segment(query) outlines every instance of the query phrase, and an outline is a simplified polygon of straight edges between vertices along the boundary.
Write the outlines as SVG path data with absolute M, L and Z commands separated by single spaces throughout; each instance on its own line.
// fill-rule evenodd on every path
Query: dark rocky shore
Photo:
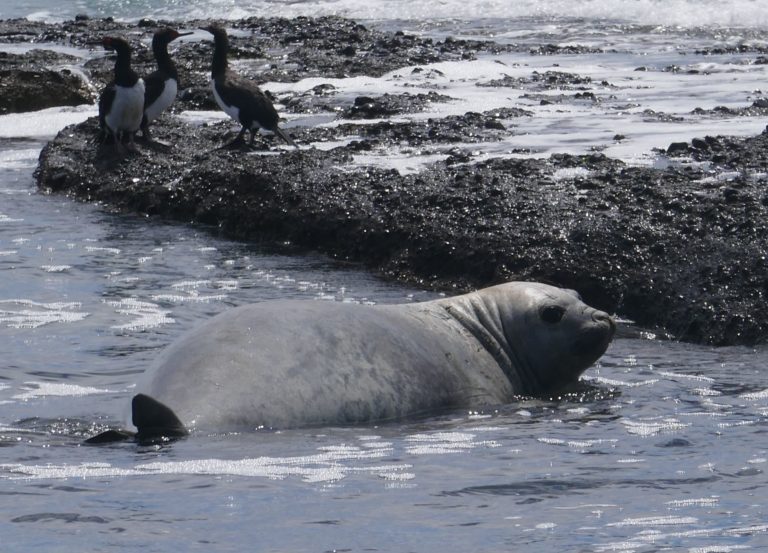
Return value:
M 455 144 L 498 140 L 515 117 L 530 117 L 530 113 L 512 108 L 405 124 L 391 121 L 333 127 L 288 127 L 297 143 L 336 141 L 345 144 L 328 150 L 279 148 L 273 137 L 264 137 L 258 151 L 218 150 L 232 124 L 190 125 L 170 115 L 158 122 L 153 134 L 173 148 L 140 147 L 140 154 L 118 159 L 110 149 L 95 144 L 96 120 L 64 129 L 42 152 L 37 177 L 41 189 L 101 203 L 114 209 L 209 225 L 211 230 L 233 238 L 321 250 L 337 258 L 361 263 L 389 277 L 455 291 L 516 279 L 539 280 L 577 289 L 587 302 L 682 340 L 719 345 L 767 343 L 768 339 L 768 190 L 768 134 L 750 138 L 702 137 L 689 143 L 660 144 L 672 161 L 667 169 L 631 167 L 598 153 L 580 156 L 553 155 L 545 159 L 473 159 L 473 152 L 454 147 L 448 158 L 412 175 L 352 163 L 355 156 L 389 144 L 410 145 L 416 156 Z M 449 40 L 439 43 L 401 34 L 376 32 L 348 20 L 328 18 L 316 20 L 244 20 L 234 25 L 257 31 L 258 41 L 242 40 L 238 55 L 275 61 L 259 80 L 295 80 L 304 76 L 375 75 L 401 67 L 444 59 L 462 59 L 515 46 Z M 346 105 L 337 104 L 330 84 L 305 95 L 280 98 L 289 111 L 306 114 L 333 108 L 349 119 L 382 118 L 423 109 L 429 101 L 447 101 L 439 95 L 387 95 L 360 98 Z M 203 91 L 211 46 L 194 42 L 178 50 L 189 88 L 176 109 L 193 109 L 210 101 Z M 535 87 L 555 86 L 568 102 L 585 98 L 590 83 L 582 77 L 555 72 L 533 78 Z M 34 36 L 57 32 L 86 44 L 114 22 L 82 21 L 79 29 L 43 25 Z M 109 59 L 91 63 L 94 81 L 108 77 Z M 583 168 L 586 176 L 562 178 L 562 168 Z M 150 33 L 150 23 L 130 31 Z

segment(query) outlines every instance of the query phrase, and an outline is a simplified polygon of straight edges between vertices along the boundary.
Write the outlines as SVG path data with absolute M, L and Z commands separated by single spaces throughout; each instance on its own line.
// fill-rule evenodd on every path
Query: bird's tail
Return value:
M 292 146 L 298 149 L 298 146 L 288 134 L 284 130 L 277 126 L 275 126 L 273 132 L 281 138 L 287 143 Z

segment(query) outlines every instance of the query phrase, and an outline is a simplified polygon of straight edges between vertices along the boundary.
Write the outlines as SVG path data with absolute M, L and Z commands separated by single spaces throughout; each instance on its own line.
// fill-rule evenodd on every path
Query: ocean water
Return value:
M 46 20 L 61 20 L 80 14 L 133 20 L 145 17 L 160 17 L 174 19 L 210 18 L 235 19 L 257 15 L 264 16 L 338 15 L 359 19 L 381 21 L 400 20 L 429 23 L 436 20 L 461 21 L 463 25 L 485 19 L 508 22 L 520 18 L 529 18 L 541 21 L 563 18 L 583 18 L 587 20 L 606 20 L 655 25 L 688 27 L 703 26 L 763 28 L 768 22 L 768 7 L 759 0 L 731 0 L 727 1 L 707 0 L 586 0 L 579 2 L 564 0 L 520 0 L 512 3 L 504 0 L 480 0 L 471 3 L 452 0 L 417 2 L 406 0 L 381 0 L 374 2 L 360 2 L 352 0 L 77 0 L 61 3 L 49 0 L 28 0 L 23 3 L 5 3 L 0 8 L 0 18 L 21 17 Z
M 0 117 L 0 497 L 0 551 L 388 551 L 655 552 L 719 553 L 768 548 L 767 483 L 768 349 L 696 347 L 625 329 L 600 362 L 584 374 L 585 391 L 558 399 L 531 399 L 482 413 L 458 412 L 432 419 L 374 426 L 195 436 L 166 447 L 83 447 L 82 439 L 123 419 L 136 382 L 159 352 L 185 330 L 230 306 L 276 298 L 383 303 L 424 301 L 437 294 L 384 281 L 359 269 L 313 254 L 290 255 L 216 237 L 204 228 L 111 213 L 101 207 L 37 193 L 32 175 L 40 149 L 60 128 L 95 114 L 94 105 Z M 336 85 L 340 104 L 358 95 L 436 90 L 453 98 L 411 118 L 434 117 L 517 106 L 534 115 L 505 122 L 510 132 L 494 143 L 463 145 L 476 157 L 602 151 L 632 163 L 663 166 L 674 162 L 653 148 L 703 135 L 760 133 L 767 123 L 760 115 L 738 115 L 714 108 L 744 109 L 763 97 L 768 64 L 756 62 L 765 41 L 768 7 L 764 2 L 629 1 L 413 2 L 118 1 L 32 2 L 0 4 L 0 17 L 27 17 L 55 21 L 83 13 L 127 19 L 341 14 L 365 20 L 366 24 L 436 36 L 482 37 L 531 45 L 587 45 L 606 53 L 545 56 L 520 53 L 394 71 L 379 78 L 320 79 Z M 368 153 L 354 161 L 416 172 L 448 152 L 397 147 Z M 540 91 L 531 76 L 556 70 L 591 77 L 584 86 L 597 100 L 575 99 L 576 89 Z M 266 84 L 281 97 L 311 89 L 318 79 Z M 339 124 L 333 117 L 287 115 L 288 125 Z M 185 113 L 190 122 L 222 117 L 216 113 Z M 478 86 L 503 78 L 516 79 L 520 86 Z M 564 180 L 586 175 L 584 169 L 559 174 Z M 735 175 L 713 173 L 711 178 L 725 183 Z M 0 43 L 0 52 L 25 47 Z M 75 51 L 84 60 L 100 52 Z M 696 54 L 717 46 L 721 54 Z

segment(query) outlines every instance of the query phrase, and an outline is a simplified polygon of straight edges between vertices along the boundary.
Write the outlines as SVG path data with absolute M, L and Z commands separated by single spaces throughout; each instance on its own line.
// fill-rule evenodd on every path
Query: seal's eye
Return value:
M 555 324 L 561 321 L 565 313 L 565 309 L 563 307 L 555 305 L 550 305 L 545 307 L 541 310 L 540 315 L 541 319 L 546 323 L 551 324 Z

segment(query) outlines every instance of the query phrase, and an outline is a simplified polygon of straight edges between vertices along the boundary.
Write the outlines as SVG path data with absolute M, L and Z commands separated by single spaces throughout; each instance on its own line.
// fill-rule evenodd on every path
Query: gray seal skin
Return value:
M 616 328 L 611 316 L 584 304 L 575 292 L 539 283 L 511 282 L 455 297 L 422 303 L 374 306 L 309 300 L 279 300 L 236 307 L 211 319 L 171 344 L 148 374 L 133 403 L 133 422 L 145 439 L 166 433 L 175 436 L 192 429 L 215 431 L 372 423 L 420 416 L 456 408 L 479 408 L 511 402 L 516 396 L 554 391 L 573 381 L 605 352 Z

